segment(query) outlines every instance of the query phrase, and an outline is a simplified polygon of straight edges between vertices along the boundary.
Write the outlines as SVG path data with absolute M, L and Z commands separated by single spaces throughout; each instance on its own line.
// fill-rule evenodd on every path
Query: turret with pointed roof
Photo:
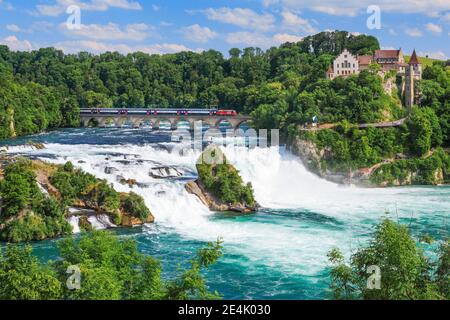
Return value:
M 416 53 L 415 48 L 409 62 L 409 65 L 417 65 L 422 64 L 419 61 L 419 60 Z

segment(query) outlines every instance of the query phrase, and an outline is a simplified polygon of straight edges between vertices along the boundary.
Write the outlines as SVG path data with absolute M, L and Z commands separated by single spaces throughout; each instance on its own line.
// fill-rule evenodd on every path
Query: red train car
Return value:
M 216 115 L 221 116 L 236 116 L 238 115 L 236 111 L 234 110 L 218 110 L 216 113 Z

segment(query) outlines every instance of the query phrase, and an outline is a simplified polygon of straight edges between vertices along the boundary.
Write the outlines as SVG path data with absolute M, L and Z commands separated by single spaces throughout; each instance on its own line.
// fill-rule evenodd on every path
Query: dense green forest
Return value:
M 48 128 L 75 126 L 79 124 L 78 113 L 79 107 L 209 107 L 230 108 L 245 113 L 253 113 L 264 126 L 269 111 L 278 122 L 279 117 L 294 112 L 291 117 L 301 121 L 308 118 L 314 111 L 301 110 L 296 101 L 301 105 L 308 103 L 315 85 L 319 86 L 324 93 L 328 93 L 327 82 L 323 78 L 332 59 L 345 47 L 356 53 L 368 53 L 380 47 L 376 38 L 363 35 L 355 36 L 345 32 L 323 32 L 295 44 L 287 44 L 264 51 L 258 48 L 230 49 L 228 59 L 220 52 L 211 50 L 200 53 L 188 52 L 163 55 L 149 55 L 141 52 L 125 55 L 114 52 L 95 55 L 84 52 L 74 55 L 66 55 L 62 52 L 51 48 L 30 52 L 12 52 L 5 46 L 0 46 L 0 139 L 16 135 L 23 135 L 39 132 Z M 350 86 L 363 87 L 375 80 L 367 75 Z M 339 118 L 348 117 L 356 120 L 366 118 L 357 114 L 351 116 L 352 111 L 342 110 Z M 362 92 L 360 98 L 372 97 L 379 94 L 379 87 L 371 93 L 369 88 Z M 344 94 L 345 86 L 337 81 L 333 86 L 338 94 Z M 323 113 L 331 115 L 330 108 Z M 346 101 L 341 101 L 337 108 Z M 328 101 L 335 100 L 331 96 Z

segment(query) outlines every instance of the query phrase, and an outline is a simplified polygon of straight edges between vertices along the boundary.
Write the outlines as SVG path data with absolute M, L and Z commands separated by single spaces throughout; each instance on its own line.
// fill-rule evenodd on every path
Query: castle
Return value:
M 404 93 L 406 107 L 410 108 L 414 104 L 415 96 L 415 81 L 422 79 L 422 66 L 418 58 L 415 49 L 408 64 L 405 61 L 402 49 L 396 50 L 376 50 L 373 55 L 354 55 L 345 48 L 342 53 L 336 58 L 326 73 L 327 79 L 334 79 L 337 77 L 347 77 L 353 75 L 358 74 L 363 70 L 368 69 L 371 64 L 377 64 L 381 67 L 379 72 L 380 76 L 384 76 L 387 72 L 394 71 L 399 75 L 405 77 L 405 85 L 402 90 Z

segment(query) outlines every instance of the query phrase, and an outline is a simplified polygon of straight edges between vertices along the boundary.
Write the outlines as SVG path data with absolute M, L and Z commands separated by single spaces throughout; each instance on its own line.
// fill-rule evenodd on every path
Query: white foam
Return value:
M 226 244 L 227 251 L 245 256 L 252 263 L 267 265 L 290 273 L 315 274 L 326 266 L 326 252 L 333 247 L 340 247 L 347 253 L 360 244 L 360 236 L 370 231 L 373 224 L 367 223 L 367 219 L 377 221 L 387 209 L 394 213 L 399 208 L 398 216 L 409 217 L 413 214 L 419 217 L 438 212 L 448 216 L 450 198 L 428 193 L 424 188 L 366 189 L 343 187 L 323 180 L 307 171 L 297 158 L 282 150 L 257 148 L 252 150 L 224 148 L 227 157 L 240 171 L 245 182 L 252 182 L 257 200 L 264 207 L 277 210 L 284 209 L 294 209 L 299 215 L 289 216 L 271 216 L 267 222 L 262 213 L 254 218 L 238 222 L 232 219 L 215 219 L 213 214 L 194 196 L 185 191 L 183 182 L 169 179 L 154 179 L 148 174 L 156 163 L 177 168 L 181 171 L 195 173 L 195 163 L 199 156 L 199 152 L 189 151 L 182 154 L 161 149 L 153 145 L 119 145 L 107 146 L 47 144 L 44 151 L 20 148 L 20 153 L 25 151 L 37 155 L 41 152 L 58 155 L 59 159 L 47 161 L 63 163 L 69 160 L 84 170 L 110 182 L 120 192 L 134 191 L 142 196 L 154 215 L 160 229 L 176 233 L 185 238 L 211 242 L 221 236 Z M 334 222 L 317 222 L 311 218 L 299 216 L 302 212 L 311 212 L 328 217 Z M 117 175 L 145 184 L 146 188 L 119 184 Z M 128 156 L 130 163 L 116 162 L 124 159 L 123 155 L 104 155 L 110 153 L 139 155 L 139 160 Z M 91 218 L 94 228 L 105 229 L 105 224 L 97 219 Z M 114 174 L 105 174 L 105 167 L 116 167 L 119 171 Z
M 81 232 L 79 225 L 79 220 L 80 220 L 78 216 L 71 216 L 68 220 L 68 221 L 72 227 L 73 233 L 73 234 L 77 234 Z

